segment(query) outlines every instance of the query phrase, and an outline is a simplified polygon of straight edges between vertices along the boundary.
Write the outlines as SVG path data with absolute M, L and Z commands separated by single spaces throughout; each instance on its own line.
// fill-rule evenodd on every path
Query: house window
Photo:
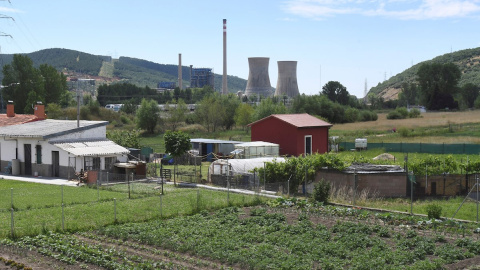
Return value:
M 306 137 L 305 135 L 305 155 L 311 155 L 312 153 L 312 137 L 311 135 L 307 135 Z
M 96 171 L 100 170 L 100 157 L 85 157 L 84 160 L 84 166 L 85 170 L 90 171 Z
M 116 161 L 116 157 L 105 157 L 105 170 L 109 170 L 112 169 Z
M 36 163 L 38 164 L 42 164 L 42 146 L 40 145 L 36 145 Z

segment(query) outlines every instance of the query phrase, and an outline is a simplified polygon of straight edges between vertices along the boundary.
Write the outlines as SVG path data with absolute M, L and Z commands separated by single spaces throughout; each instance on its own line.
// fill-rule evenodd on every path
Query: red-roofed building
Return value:
M 26 123 L 40 120 L 44 120 L 46 118 L 45 113 L 44 105 L 42 104 L 35 104 L 34 109 L 34 113 L 33 115 L 29 114 L 15 114 L 14 109 L 14 104 L 10 103 L 8 104 L 7 105 L 7 110 L 6 114 L 0 114 L 0 127 L 14 125 L 22 124 Z
M 306 114 L 274 114 L 247 125 L 251 127 L 251 141 L 264 141 L 279 144 L 280 148 L 280 155 L 290 155 L 297 156 L 316 153 L 324 153 L 328 151 L 328 130 L 333 125 L 315 117 L 305 113 Z

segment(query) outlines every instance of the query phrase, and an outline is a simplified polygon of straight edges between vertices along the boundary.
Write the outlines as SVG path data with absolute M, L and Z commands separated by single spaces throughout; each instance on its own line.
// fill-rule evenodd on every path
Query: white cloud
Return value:
M 5 7 L 0 7 L 0 12 L 5 13 L 22 13 L 21 11 L 16 9 Z
M 288 13 L 303 17 L 318 19 L 341 15 L 377 16 L 395 18 L 405 20 L 413 19 L 417 20 L 466 17 L 469 16 L 478 16 L 480 12 L 480 0 L 336 0 L 289 0 L 284 3 L 284 10 Z

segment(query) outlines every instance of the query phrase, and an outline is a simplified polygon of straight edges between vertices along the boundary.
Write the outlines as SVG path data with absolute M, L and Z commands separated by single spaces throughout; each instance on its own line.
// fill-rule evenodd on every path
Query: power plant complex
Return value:
M 299 90 L 297 80 L 297 61 L 277 61 L 278 67 L 278 77 L 275 92 L 271 85 L 269 74 L 269 57 L 248 57 L 249 70 L 247 83 L 244 94 L 240 90 L 237 94 L 239 97 L 244 96 L 250 97 L 254 96 L 259 97 L 267 97 L 272 96 L 293 98 L 299 95 Z M 194 68 L 190 64 L 190 87 L 200 88 L 206 85 L 214 87 L 214 74 L 211 68 Z M 223 18 L 223 68 L 221 94 L 225 95 L 229 93 L 227 83 L 227 43 L 226 39 L 227 25 L 227 20 Z M 178 54 L 178 87 L 183 90 L 182 61 L 182 55 Z M 159 84 L 159 88 L 172 89 L 175 83 L 171 82 L 168 86 Z

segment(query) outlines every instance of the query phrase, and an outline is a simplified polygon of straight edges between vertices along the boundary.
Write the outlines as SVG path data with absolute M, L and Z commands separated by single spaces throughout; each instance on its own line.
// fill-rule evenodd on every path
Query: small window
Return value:
M 36 163 L 38 164 L 42 164 L 42 146 L 40 145 L 36 145 Z
M 84 160 L 84 166 L 85 170 L 90 171 L 96 171 L 100 170 L 100 157 L 85 157 Z
M 116 161 L 116 157 L 105 157 L 105 170 L 109 170 L 112 169 Z

